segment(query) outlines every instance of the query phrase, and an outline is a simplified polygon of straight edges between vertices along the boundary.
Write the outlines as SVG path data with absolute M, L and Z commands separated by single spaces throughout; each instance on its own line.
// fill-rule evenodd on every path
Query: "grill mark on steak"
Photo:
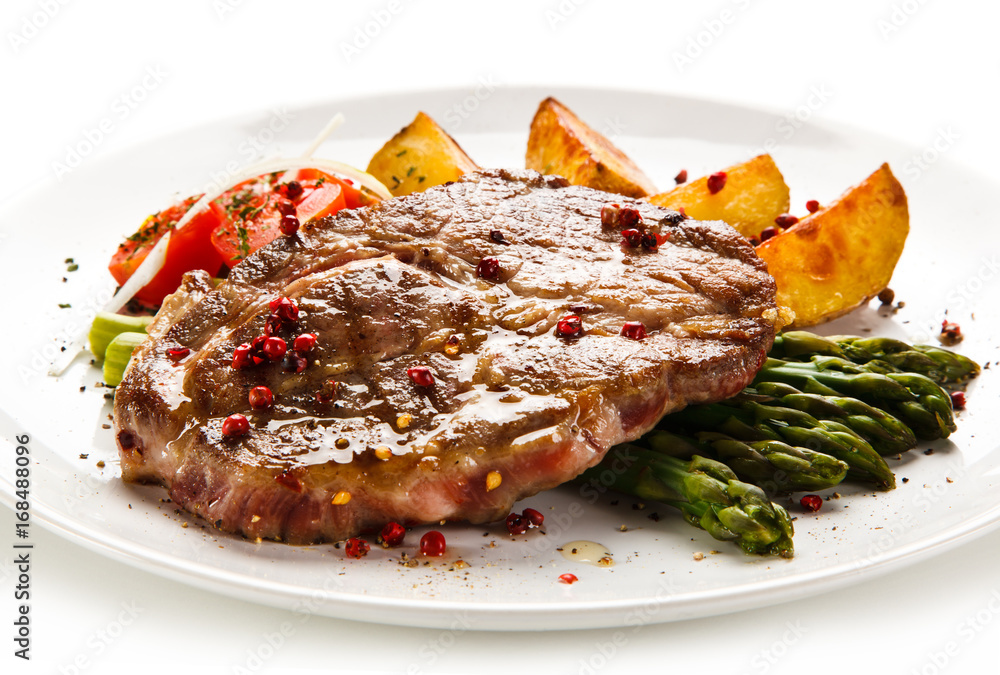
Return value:
M 627 198 L 613 198 L 640 211 L 646 224 L 670 236 L 657 252 L 621 247 L 619 230 L 602 228 L 599 212 L 610 196 L 529 171 L 492 170 L 468 175 L 457 182 L 304 225 L 296 236 L 280 237 L 245 260 L 214 290 L 204 273 L 190 273 L 177 293 L 167 300 L 116 392 L 115 423 L 119 444 L 124 480 L 164 484 L 176 504 L 230 532 L 300 544 L 342 539 L 395 520 L 409 525 L 447 520 L 489 521 L 504 517 L 515 500 L 567 481 L 598 462 L 611 445 L 639 437 L 666 411 L 735 394 L 753 377 L 774 337 L 774 283 L 750 245 L 728 225 L 677 219 L 673 212 Z M 300 305 L 300 321 L 286 339 L 305 331 L 319 336 L 304 373 L 286 373 L 278 362 L 236 371 L 230 367 L 234 347 L 263 333 L 270 298 L 287 295 Z M 583 305 L 584 335 L 573 340 L 557 337 L 555 327 L 560 317 Z M 235 440 L 221 434 L 222 420 L 238 411 L 251 419 L 251 433 Z M 257 384 L 271 387 L 276 403 L 271 411 L 251 411 L 246 393 Z M 499 280 L 477 279 L 475 266 L 487 255 L 501 260 Z M 641 343 L 618 335 L 624 321 L 643 321 L 648 335 Z M 417 387 L 407 375 L 408 367 L 427 366 L 435 376 L 433 387 Z M 192 354 L 177 365 L 165 351 L 183 344 Z M 500 471 L 502 485 L 487 492 L 486 474 Z M 349 503 L 334 506 L 330 500 L 341 489 L 352 493 Z M 447 354 L 444 346 L 454 334 L 462 346 L 459 354 Z M 325 387 L 337 396 L 321 403 L 315 394 Z M 489 236 L 492 229 L 504 233 L 502 244 Z

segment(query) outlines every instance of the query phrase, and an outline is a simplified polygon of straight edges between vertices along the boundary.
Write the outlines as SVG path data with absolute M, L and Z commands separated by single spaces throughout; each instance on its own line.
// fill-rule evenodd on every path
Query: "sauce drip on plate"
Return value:
M 563 557 L 570 561 L 602 567 L 610 567 L 614 565 L 614 561 L 611 552 L 603 545 L 596 542 L 584 540 L 578 540 L 563 544 L 560 548 Z

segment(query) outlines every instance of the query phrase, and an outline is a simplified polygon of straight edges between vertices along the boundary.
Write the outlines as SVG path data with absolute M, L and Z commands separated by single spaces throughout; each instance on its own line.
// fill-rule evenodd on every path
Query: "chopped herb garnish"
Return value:
M 225 209 L 230 218 L 236 219 L 246 207 L 252 208 L 252 201 L 256 194 L 251 189 L 245 189 L 232 196 L 229 202 L 225 207 Z
M 419 176 L 418 178 L 418 182 L 422 183 L 426 178 L 426 176 Z
M 407 172 L 406 177 L 410 177 L 415 171 L 416 166 L 410 166 Z
M 401 183 L 400 179 L 394 175 L 391 177 L 394 183 L 393 188 L 398 187 Z
M 59 303 L 59 308 L 63 309 L 70 308 L 72 304 L 68 303 Z
M 239 242 L 239 250 L 240 254 L 233 259 L 241 259 L 249 255 L 249 239 L 248 232 L 245 227 L 239 226 L 237 230 Z
M 395 156 L 400 157 L 401 157 L 406 154 L 407 150 L 405 149 L 401 151 Z
M 170 222 L 165 223 L 159 219 L 160 212 L 157 212 L 146 219 L 138 231 L 132 235 L 128 237 L 128 241 L 137 244 L 137 248 L 151 241 L 159 233 L 161 225 L 165 225 L 171 230 L 174 223 Z
M 252 207 L 248 206 L 242 209 L 239 214 L 240 218 L 245 221 L 252 220 L 257 217 L 263 208 L 263 204 L 256 207 Z
M 78 270 L 79 269 L 79 265 L 75 263 L 73 263 L 68 265 L 67 270 L 69 272 L 74 272 Z
M 184 200 L 182 204 L 183 210 L 178 213 L 174 211 L 172 216 L 163 217 L 163 212 L 157 212 L 147 217 L 137 232 L 127 238 L 127 243 L 120 245 L 119 249 L 127 249 L 129 244 L 133 245 L 126 260 L 131 260 L 136 254 L 152 244 L 166 231 L 173 230 L 177 221 L 204 195 L 195 195 Z M 67 264 L 72 264 L 73 258 L 67 259 Z
M 65 261 L 66 264 L 70 264 L 74 262 L 74 258 L 70 257 L 68 258 L 66 258 Z

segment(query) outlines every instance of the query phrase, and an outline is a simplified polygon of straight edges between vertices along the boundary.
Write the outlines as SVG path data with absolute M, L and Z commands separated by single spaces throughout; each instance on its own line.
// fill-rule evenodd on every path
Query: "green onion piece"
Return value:
M 104 383 L 108 386 L 116 386 L 121 382 L 134 350 L 148 337 L 145 333 L 131 332 L 121 332 L 107 346 L 103 368 L 103 375 Z
M 105 353 L 109 345 L 116 336 L 125 332 L 140 333 L 145 337 L 146 328 L 152 321 L 154 317 L 135 317 L 103 312 L 98 312 L 95 317 L 89 333 L 89 344 L 91 352 L 98 358 L 105 358 Z

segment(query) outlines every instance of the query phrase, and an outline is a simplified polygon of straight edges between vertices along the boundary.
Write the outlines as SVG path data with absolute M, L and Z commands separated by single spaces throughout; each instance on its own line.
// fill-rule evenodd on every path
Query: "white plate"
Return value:
M 30 435 L 32 521 L 81 544 L 154 573 L 244 599 L 337 617 L 416 626 L 487 629 L 555 629 L 631 625 L 676 620 L 759 607 L 837 588 L 945 550 L 996 526 L 1000 518 L 1000 491 L 996 491 L 998 458 L 990 411 L 1000 400 L 996 380 L 988 369 L 973 387 L 953 442 L 936 444 L 930 457 L 918 450 L 893 463 L 904 483 L 893 493 L 873 494 L 848 486 L 817 515 L 799 514 L 794 561 L 751 557 L 683 523 L 671 510 L 608 495 L 597 498 L 571 485 L 526 501 L 546 514 L 546 532 L 510 538 L 501 527 L 446 526 L 449 555 L 414 569 L 398 564 L 399 552 L 375 548 L 365 560 L 348 560 L 333 546 L 298 548 L 270 543 L 255 544 L 216 533 L 164 503 L 164 490 L 122 484 L 103 391 L 93 386 L 101 374 L 82 357 L 58 380 L 43 375 L 61 337 L 71 336 L 107 298 L 112 286 L 104 267 L 121 236 L 132 232 L 146 214 L 199 189 L 220 174 L 250 160 L 256 143 L 269 153 L 298 154 L 335 111 L 343 111 L 349 122 L 319 153 L 363 167 L 379 145 L 421 109 L 438 118 L 481 165 L 522 166 L 528 124 L 539 101 L 551 92 L 612 138 L 664 189 L 681 167 L 694 177 L 746 158 L 767 147 L 791 184 L 795 212 L 803 212 L 806 199 L 830 200 L 889 160 L 911 197 L 912 233 L 892 286 L 907 306 L 892 317 L 882 316 L 874 305 L 824 328 L 829 332 L 868 332 L 931 341 L 947 308 L 969 335 L 961 349 L 983 363 L 995 358 L 991 334 L 996 331 L 998 235 L 990 206 L 997 185 L 928 154 L 920 171 L 912 158 L 922 152 L 867 133 L 715 103 L 633 92 L 482 88 L 338 101 L 288 113 L 272 111 L 207 125 L 87 164 L 4 210 L 0 235 L 0 276 L 6 291 L 4 348 L 0 351 L 0 494 L 9 507 L 15 504 L 13 445 L 17 434 Z M 568 562 L 554 549 L 577 538 L 602 542 L 613 552 L 617 564 L 610 570 Z M 571 587 L 556 580 L 565 571 L 579 576 Z M 80 270 L 66 273 L 66 257 L 74 257 Z M 417 531 L 403 550 L 413 554 Z M 455 569 L 459 557 L 471 566 Z

